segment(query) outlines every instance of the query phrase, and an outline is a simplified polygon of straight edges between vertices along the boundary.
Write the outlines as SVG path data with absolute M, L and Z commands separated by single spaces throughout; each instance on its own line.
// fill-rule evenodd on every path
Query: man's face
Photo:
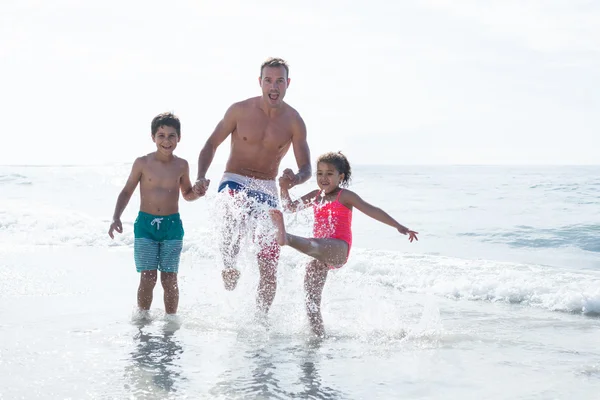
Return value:
M 259 79 L 263 94 L 264 101 L 271 107 L 279 107 L 282 103 L 290 80 L 287 76 L 285 68 L 283 66 L 273 67 L 267 67 L 269 66 L 263 68 L 261 77 Z

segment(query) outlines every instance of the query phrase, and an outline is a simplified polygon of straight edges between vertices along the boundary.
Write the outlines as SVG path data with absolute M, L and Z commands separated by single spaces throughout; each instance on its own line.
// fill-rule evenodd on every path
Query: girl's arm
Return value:
M 289 189 L 284 185 L 280 185 L 280 193 L 282 201 L 282 207 L 284 211 L 289 212 L 295 212 L 299 211 L 303 209 L 315 198 L 319 191 L 320 190 L 314 190 L 306 194 L 293 202 L 289 194 Z
M 343 204 L 352 206 L 362 212 L 366 215 L 385 224 L 389 225 L 397 229 L 401 234 L 410 235 L 409 240 L 418 239 L 416 236 L 417 232 L 412 231 L 398 222 L 386 212 L 380 208 L 372 205 L 361 198 L 360 196 L 353 192 L 348 190 L 343 190 L 340 200 Z
M 280 195 L 282 202 L 282 207 L 284 211 L 291 212 L 295 212 L 297 207 L 295 203 L 299 202 L 297 201 L 295 202 L 291 200 L 289 193 L 288 187 L 282 183 L 282 178 L 280 178 Z

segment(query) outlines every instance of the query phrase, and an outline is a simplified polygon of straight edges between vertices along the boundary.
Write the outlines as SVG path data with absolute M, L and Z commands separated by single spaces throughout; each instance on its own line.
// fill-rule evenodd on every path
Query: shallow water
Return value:
M 398 217 L 400 221 L 423 232 L 419 244 L 409 244 L 385 226 L 356 217 L 356 239 L 348 265 L 330 274 L 325 288 L 323 311 L 328 337 L 319 341 L 309 334 L 303 307 L 303 266 L 307 258 L 285 248 L 279 270 L 278 293 L 266 322 L 255 318 L 254 306 L 257 277 L 250 248 L 241 258 L 242 277 L 235 292 L 226 292 L 222 286 L 219 261 L 210 224 L 212 194 L 202 202 L 182 205 L 186 239 L 179 276 L 181 295 L 179 321 L 164 321 L 161 287 L 156 287 L 150 322 L 133 321 L 138 276 L 133 266 L 131 217 L 138 207 L 134 198 L 124 217 L 125 233 L 112 242 L 105 232 L 126 167 L 109 166 L 83 170 L 56 167 L 0 169 L 0 343 L 0 399 L 259 399 L 264 398 L 363 399 L 384 398 L 439 399 L 595 399 L 600 389 L 600 266 L 595 246 L 599 217 L 585 204 L 597 202 L 596 176 L 562 170 L 535 180 L 535 171 L 501 170 L 496 177 L 487 169 L 451 174 L 446 170 L 410 174 L 396 169 L 398 193 L 406 202 L 390 204 L 387 196 L 368 186 L 382 171 L 376 169 L 353 186 Z M 301 233 L 309 230 L 309 216 L 286 217 L 291 230 Z M 489 187 L 502 186 L 508 173 L 517 183 L 503 189 L 507 200 L 499 201 Z M 37 196 L 60 183 L 62 190 L 50 196 Z M 89 201 L 84 204 L 72 194 L 83 191 Z M 456 179 L 462 179 L 462 191 L 455 194 Z M 468 195 L 481 198 L 466 204 Z M 477 209 L 497 210 L 479 215 Z M 518 207 L 536 201 L 538 206 Z M 579 182 L 576 190 L 567 182 Z

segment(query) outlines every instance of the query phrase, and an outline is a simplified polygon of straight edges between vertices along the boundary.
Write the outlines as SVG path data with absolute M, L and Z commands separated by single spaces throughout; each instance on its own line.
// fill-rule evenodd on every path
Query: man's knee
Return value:
M 277 261 L 273 259 L 259 259 L 259 263 L 258 261 L 260 276 L 262 281 L 273 285 L 276 284 L 277 268 Z
M 272 242 L 261 247 L 261 248 L 257 256 L 259 263 L 267 265 L 271 265 L 272 267 L 276 269 L 279 260 L 281 249 L 279 245 L 275 242 Z

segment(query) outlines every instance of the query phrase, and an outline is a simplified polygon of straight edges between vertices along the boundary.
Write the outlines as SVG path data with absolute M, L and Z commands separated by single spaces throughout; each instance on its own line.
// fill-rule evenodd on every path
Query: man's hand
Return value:
M 113 232 L 115 231 L 119 233 L 122 233 L 123 231 L 122 224 L 120 220 L 121 219 L 116 218 L 118 219 L 114 219 L 110 226 L 110 228 L 108 233 L 112 240 L 113 238 L 114 240 L 114 236 Z
M 195 194 L 196 193 L 200 197 L 205 195 L 208 189 L 210 182 L 211 181 L 205 178 L 199 178 L 195 183 L 192 188 Z

